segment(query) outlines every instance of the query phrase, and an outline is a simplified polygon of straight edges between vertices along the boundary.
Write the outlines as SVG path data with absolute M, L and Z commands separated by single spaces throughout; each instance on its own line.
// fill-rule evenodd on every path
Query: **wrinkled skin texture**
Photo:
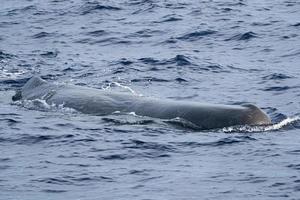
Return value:
M 194 102 L 167 100 L 163 100 L 152 98 L 141 97 L 130 94 L 126 94 L 107 91 L 91 88 L 73 85 L 56 85 L 45 81 L 38 77 L 33 77 L 25 84 L 21 90 L 17 92 L 13 99 L 14 100 L 27 99 L 25 100 L 44 99 L 49 104 L 61 104 L 87 114 L 100 115 L 106 115 L 111 114 L 116 111 L 125 112 L 135 112 L 137 115 L 146 116 L 163 119 L 171 119 L 179 117 L 192 123 L 202 129 L 208 129 L 219 128 L 237 125 L 264 125 L 271 124 L 271 120 L 262 110 L 255 106 L 250 104 L 244 105 L 223 105 L 205 104 Z

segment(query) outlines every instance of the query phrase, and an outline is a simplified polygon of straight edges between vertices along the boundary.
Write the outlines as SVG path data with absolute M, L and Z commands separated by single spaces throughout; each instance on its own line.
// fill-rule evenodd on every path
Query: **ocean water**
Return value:
M 126 200 L 131 199 L 141 200 L 244 199 L 300 199 L 300 2 L 296 0 L 182 0 L 114 0 L 93 1 L 81 0 L 1 0 L 0 6 L 0 200 L 74 199 L 87 200 L 110 199 Z M 262 108 L 272 119 L 273 125 L 265 127 L 225 127 L 221 129 L 205 131 L 196 130 L 177 121 L 168 122 L 131 114 L 125 115 L 90 116 L 62 106 L 48 105 L 41 101 L 12 103 L 11 96 L 34 74 L 52 82 L 83 85 L 89 87 L 124 92 L 133 92 L 140 95 L 168 99 L 227 104 L 253 103 Z

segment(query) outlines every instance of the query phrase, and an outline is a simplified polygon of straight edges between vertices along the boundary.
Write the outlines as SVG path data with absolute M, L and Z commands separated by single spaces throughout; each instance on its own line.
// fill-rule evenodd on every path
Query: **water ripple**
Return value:
M 282 80 L 291 78 L 293 77 L 280 73 L 274 73 L 272 74 L 271 74 L 267 76 L 261 77 L 265 80 Z
M 125 148 L 133 149 L 137 149 L 146 150 L 151 149 L 159 151 L 164 151 L 173 152 L 177 150 L 174 147 L 174 146 L 167 144 L 162 144 L 155 142 L 148 142 L 140 140 L 134 140 L 134 139 L 129 142 L 124 142 L 123 145 L 125 145 Z
M 187 41 L 192 41 L 190 42 L 194 41 L 204 38 L 207 36 L 209 36 L 216 33 L 216 31 L 212 30 L 207 30 L 203 31 L 198 31 L 190 33 L 188 33 L 182 36 L 178 37 L 177 38 L 177 39 Z
M 98 2 L 87 2 L 79 9 L 81 10 L 81 14 L 84 15 L 90 14 L 97 11 L 106 11 L 104 10 L 109 11 L 117 11 L 121 10 L 121 8 L 114 6 L 108 5 L 104 5 Z
M 284 91 L 297 88 L 300 88 L 300 86 L 271 86 L 273 87 L 268 87 L 261 90 L 265 91 Z
M 44 32 L 40 32 L 38 33 L 37 33 L 33 35 L 32 34 L 32 38 L 37 39 L 44 38 L 53 37 L 57 34 L 53 33 Z
M 255 141 L 256 139 L 252 137 L 248 136 L 242 136 L 238 137 L 230 137 L 222 138 L 216 141 L 209 142 L 205 142 L 201 143 L 202 142 L 197 142 L 191 141 L 193 142 L 179 142 L 173 143 L 179 146 L 194 148 L 203 147 L 208 147 L 206 146 L 213 147 L 219 147 L 229 145 L 237 144 L 246 142 L 251 141 Z
M 89 35 L 95 37 L 99 37 L 109 34 L 109 33 L 104 30 L 94 30 L 96 31 L 87 32 L 86 35 Z
M 250 31 L 251 32 L 242 33 L 235 35 L 234 36 L 230 38 L 225 40 L 225 41 L 229 41 L 233 40 L 242 41 L 242 40 L 247 41 L 254 38 L 256 38 L 259 36 L 255 33 Z

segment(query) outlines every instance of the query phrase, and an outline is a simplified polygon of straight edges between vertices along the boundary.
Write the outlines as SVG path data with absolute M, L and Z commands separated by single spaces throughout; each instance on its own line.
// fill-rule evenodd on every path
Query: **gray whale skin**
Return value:
M 173 119 L 177 117 L 181 118 L 190 122 L 202 129 L 211 129 L 239 125 L 264 125 L 271 124 L 270 118 L 260 109 L 254 105 L 250 104 L 240 105 L 228 105 L 206 104 L 194 102 L 170 100 L 164 100 L 152 98 L 142 97 L 130 94 L 114 92 L 80 86 L 64 84 L 56 84 L 50 83 L 38 77 L 32 77 L 16 94 L 13 98 L 14 101 L 23 99 L 24 100 L 44 99 L 49 104 L 54 104 L 58 105 L 62 104 L 66 107 L 72 108 L 83 113 L 97 115 L 106 115 L 111 114 L 116 111 L 125 112 L 134 112 L 138 115 L 162 119 Z

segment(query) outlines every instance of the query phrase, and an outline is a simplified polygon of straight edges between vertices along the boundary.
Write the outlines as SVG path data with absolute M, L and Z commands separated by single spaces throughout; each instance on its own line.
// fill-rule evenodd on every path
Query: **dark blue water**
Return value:
M 296 0 L 212 0 L 201 1 L 153 0 L 102 1 L 68 0 L 1 0 L 0 6 L 0 200 L 76 199 L 87 200 L 106 199 L 135 200 L 196 199 L 300 199 L 300 2 Z M 36 102 L 22 102 L 12 103 L 11 97 L 16 89 L 20 87 L 33 75 L 38 75 L 49 81 L 63 83 L 76 84 L 115 91 L 130 92 L 152 97 L 225 104 L 254 103 L 270 115 L 275 125 L 264 127 L 231 127 L 210 131 L 198 131 L 177 121 L 168 122 L 130 114 L 126 115 L 94 116 L 85 115 L 68 108 Z

